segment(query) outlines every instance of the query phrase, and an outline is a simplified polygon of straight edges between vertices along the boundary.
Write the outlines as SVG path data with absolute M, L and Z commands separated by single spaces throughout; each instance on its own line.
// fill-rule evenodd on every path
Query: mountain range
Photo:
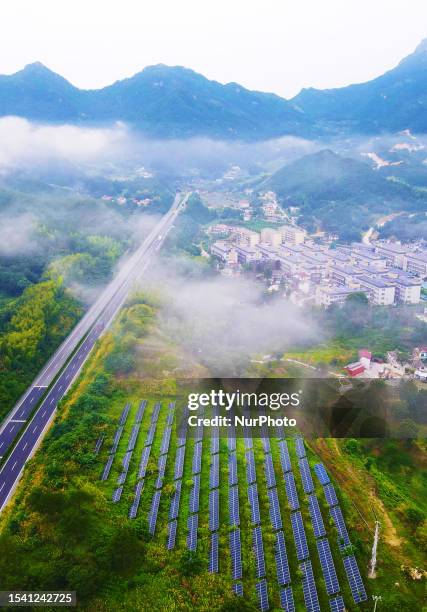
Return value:
M 148 135 L 163 138 L 202 136 L 231 139 L 260 140 L 289 134 L 309 138 L 346 132 L 379 133 L 409 129 L 419 133 L 427 133 L 427 38 L 417 48 L 414 53 L 402 60 L 397 67 L 369 82 L 329 90 L 303 89 L 294 99 L 286 100 L 274 94 L 251 91 L 235 83 L 221 84 L 186 68 L 161 65 L 150 66 L 133 76 L 98 90 L 81 90 L 37 61 L 12 75 L 0 75 L 0 116 L 15 115 L 42 122 L 102 125 L 117 121 L 124 121 Z

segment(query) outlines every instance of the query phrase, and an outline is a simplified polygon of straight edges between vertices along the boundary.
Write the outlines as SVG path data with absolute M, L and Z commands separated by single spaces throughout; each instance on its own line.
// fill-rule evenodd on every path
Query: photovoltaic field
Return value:
M 209 435 L 201 429 L 177 433 L 174 402 L 143 401 L 137 406 L 125 405 L 110 438 L 99 439 L 94 450 L 99 460 L 102 486 L 117 510 L 132 520 L 144 523 L 148 537 L 156 538 L 174 556 L 187 549 L 206 563 L 206 571 L 228 576 L 235 596 L 257 601 L 259 609 L 307 610 L 311 612 L 326 610 L 363 609 L 367 596 L 365 589 L 365 561 L 357 558 L 340 500 L 340 490 L 331 479 L 325 466 L 317 461 L 301 437 L 283 437 L 283 431 L 278 430 L 276 438 L 251 438 L 251 430 L 246 430 L 243 438 L 236 438 L 231 428 L 227 438 L 219 437 L 219 432 L 211 429 Z

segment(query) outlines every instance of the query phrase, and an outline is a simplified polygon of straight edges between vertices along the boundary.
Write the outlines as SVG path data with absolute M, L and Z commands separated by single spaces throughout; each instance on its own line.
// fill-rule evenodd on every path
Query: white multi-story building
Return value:
M 238 260 L 238 257 L 236 249 L 230 246 L 227 242 L 217 241 L 211 245 L 211 254 L 217 257 L 222 261 L 228 264 L 237 264 Z
M 394 304 L 395 296 L 395 286 L 379 278 L 374 278 L 366 276 L 362 276 L 358 278 L 361 288 L 365 289 L 368 293 L 369 300 L 376 305 L 390 305 Z
M 396 301 L 405 304 L 417 304 L 420 302 L 421 294 L 421 280 L 418 278 L 411 278 L 404 276 L 400 276 L 392 281 L 395 287 L 396 291 Z
M 427 277 L 427 253 L 423 252 L 411 252 L 406 254 L 405 258 L 406 260 L 406 265 L 405 267 L 406 271 L 410 272 L 422 278 Z
M 390 242 L 382 243 L 377 242 L 375 245 L 375 251 L 384 257 L 390 266 L 405 269 L 406 260 L 405 257 L 408 248 L 399 243 L 394 242 Z
M 316 304 L 321 306 L 328 307 L 332 304 L 342 304 L 345 302 L 349 295 L 356 293 L 362 292 L 366 293 L 367 292 L 360 289 L 351 288 L 345 286 L 331 285 L 322 285 L 317 287 L 315 298 Z
M 280 232 L 271 228 L 265 228 L 261 230 L 261 243 L 268 244 L 275 247 L 280 245 L 282 242 L 282 236 Z
M 284 225 L 280 227 L 279 226 L 278 231 L 282 236 L 285 243 L 289 243 L 295 245 L 303 243 L 307 235 L 305 230 L 296 226 L 288 225 Z

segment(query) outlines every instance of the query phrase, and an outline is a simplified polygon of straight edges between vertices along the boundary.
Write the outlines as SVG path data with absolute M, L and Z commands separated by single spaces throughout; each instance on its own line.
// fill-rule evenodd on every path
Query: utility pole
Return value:
M 382 597 L 377 595 L 373 595 L 372 597 L 375 603 L 374 602 L 374 607 L 373 612 L 376 612 L 376 610 L 378 602 L 382 600 Z

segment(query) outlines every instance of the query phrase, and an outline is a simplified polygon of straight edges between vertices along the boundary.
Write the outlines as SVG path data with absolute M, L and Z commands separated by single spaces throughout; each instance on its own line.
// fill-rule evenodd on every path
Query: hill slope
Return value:
M 339 126 L 367 133 L 410 129 L 415 132 L 427 133 L 427 39 L 425 39 L 412 54 L 401 61 L 398 66 L 374 80 L 337 89 L 319 90 L 311 88 L 302 90 L 292 101 L 295 105 L 306 113 L 309 117 L 322 123 L 326 122 L 335 127 Z

